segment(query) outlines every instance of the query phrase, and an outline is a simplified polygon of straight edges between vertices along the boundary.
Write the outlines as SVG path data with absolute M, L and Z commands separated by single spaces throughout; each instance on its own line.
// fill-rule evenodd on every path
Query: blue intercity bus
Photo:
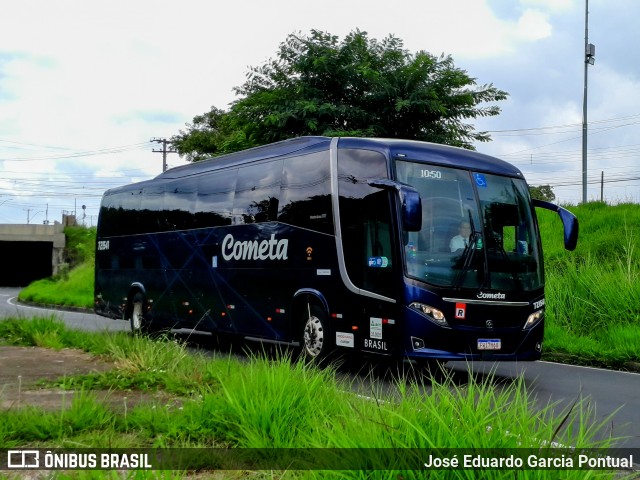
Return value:
M 101 315 L 130 321 L 133 332 L 153 332 L 166 329 L 188 329 L 298 347 L 306 357 L 323 357 L 334 352 L 422 361 L 477 360 L 535 360 L 541 357 L 545 308 L 543 254 L 534 206 L 557 211 L 563 223 L 565 247 L 572 251 L 577 244 L 578 220 L 564 208 L 531 199 L 523 173 L 507 162 L 469 150 L 415 141 L 365 138 L 300 137 L 171 169 L 150 180 L 111 189 L 104 194 L 98 221 L 95 284 L 95 312 Z

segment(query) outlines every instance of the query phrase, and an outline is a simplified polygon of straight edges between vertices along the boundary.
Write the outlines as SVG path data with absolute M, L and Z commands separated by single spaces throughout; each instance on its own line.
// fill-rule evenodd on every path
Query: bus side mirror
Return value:
M 388 179 L 376 179 L 368 181 L 368 185 L 378 188 L 390 190 L 392 189 L 397 191 L 400 199 L 402 215 L 402 226 L 405 231 L 420 231 L 422 226 L 422 213 L 421 198 L 419 193 L 414 187 Z
M 579 226 L 578 219 L 572 213 L 565 209 L 549 202 L 533 199 L 533 203 L 535 207 L 543 208 L 558 213 L 563 224 L 564 230 L 564 241 L 565 249 L 572 251 L 576 248 L 578 238 Z

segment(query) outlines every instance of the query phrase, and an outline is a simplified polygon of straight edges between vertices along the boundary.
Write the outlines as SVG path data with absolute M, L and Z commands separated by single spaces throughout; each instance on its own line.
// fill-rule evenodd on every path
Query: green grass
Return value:
M 22 290 L 19 295 L 20 301 L 33 302 L 48 305 L 54 305 L 85 308 L 93 309 L 94 287 L 94 267 L 92 263 L 82 263 L 77 267 L 70 271 L 67 275 L 39 280 L 32 283 Z
M 95 257 L 96 231 L 95 227 L 88 228 L 76 226 L 77 227 L 67 227 L 64 231 L 66 238 L 66 261 L 73 267 L 82 263 L 92 263 Z
M 561 225 L 554 213 L 538 211 L 543 239 L 546 273 L 546 308 L 545 357 L 578 363 L 623 368 L 629 366 L 629 362 L 640 362 L 640 351 L 637 347 L 640 336 L 640 232 L 640 206 L 628 204 L 610 206 L 600 203 L 592 203 L 570 208 L 580 221 L 580 237 L 575 252 L 565 252 L 562 243 Z
M 272 455 L 284 454 L 274 448 L 339 449 L 322 451 L 322 455 L 343 455 L 335 461 L 363 461 L 393 465 L 398 452 L 380 450 L 373 459 L 367 451 L 350 451 L 347 459 L 342 449 L 390 449 L 467 448 L 542 448 L 542 453 L 552 441 L 580 448 L 607 447 L 612 440 L 605 432 L 610 419 L 598 420 L 587 403 L 578 402 L 571 408 L 559 413 L 553 404 L 540 408 L 526 390 L 523 379 L 499 384 L 492 378 L 471 379 L 461 387 L 448 379 L 432 382 L 427 392 L 421 383 L 400 378 L 390 393 L 373 390 L 369 398 L 354 394 L 349 384 L 341 381 L 332 367 L 320 369 L 311 364 L 293 362 L 286 356 L 274 358 L 255 355 L 244 362 L 228 357 L 211 358 L 189 352 L 184 345 L 165 337 L 155 341 L 122 333 L 74 332 L 60 322 L 50 319 L 10 319 L 0 322 L 0 336 L 6 343 L 25 345 L 34 339 L 67 347 L 79 347 L 114 362 L 115 370 L 100 377 L 83 375 L 60 379 L 54 384 L 77 391 L 66 410 L 50 412 L 33 407 L 0 411 L 0 444 L 7 448 L 40 446 L 44 448 L 165 447 L 269 449 L 251 452 L 253 461 L 273 461 Z M 418 453 L 414 470 L 340 471 L 274 471 L 268 472 L 244 471 L 228 472 L 220 478 L 404 478 L 427 478 Z M 173 394 L 180 402 L 169 406 L 153 401 L 132 406 L 115 409 L 102 404 L 90 391 L 98 386 L 114 391 L 155 388 Z M 428 478 L 476 478 L 479 472 L 472 470 L 428 471 Z M 521 470 L 517 478 L 558 478 L 555 470 Z M 561 472 L 565 479 L 596 477 L 595 472 L 570 470 Z M 513 478 L 513 471 L 483 470 L 482 478 Z M 611 472 L 597 472 L 598 478 L 615 478 Z M 140 473 L 141 478 L 153 478 L 159 472 Z M 109 477 L 109 472 L 95 472 L 95 478 Z M 78 479 L 89 473 L 77 472 Z M 149 386 L 150 374 L 155 380 Z
M 94 268 L 96 233 L 96 228 L 72 227 L 67 227 L 64 231 L 66 239 L 65 254 L 65 262 L 59 268 L 59 272 L 57 276 L 36 281 L 32 283 L 20 292 L 19 297 L 20 301 L 32 302 L 49 305 L 55 305 L 85 308 L 93 308 L 94 292 Z

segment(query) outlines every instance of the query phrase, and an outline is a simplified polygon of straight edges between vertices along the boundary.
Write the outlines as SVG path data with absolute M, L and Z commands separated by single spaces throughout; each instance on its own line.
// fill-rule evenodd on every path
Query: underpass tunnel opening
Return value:
M 53 274 L 53 242 L 25 241 L 4 241 L 0 243 L 4 260 L 3 264 L 0 267 L 0 286 L 23 287 L 36 280 L 49 277 Z

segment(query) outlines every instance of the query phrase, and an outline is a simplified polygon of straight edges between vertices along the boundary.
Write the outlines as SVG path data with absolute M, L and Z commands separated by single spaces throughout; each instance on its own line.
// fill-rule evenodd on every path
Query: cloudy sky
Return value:
M 403 40 L 406 50 L 452 55 L 456 66 L 465 70 L 481 84 L 491 83 L 510 94 L 500 116 L 476 122 L 477 130 L 491 130 L 493 141 L 477 145 L 477 150 L 501 157 L 519 166 L 531 184 L 551 184 L 561 203 L 578 203 L 582 197 L 582 120 L 584 80 L 585 0 L 376 0 L 276 1 L 176 0 L 23 0 L 3 3 L 0 35 L 0 223 L 37 223 L 60 220 L 63 211 L 77 212 L 87 225 L 95 225 L 100 197 L 106 188 L 153 177 L 162 170 L 162 154 L 151 151 L 162 147 L 151 138 L 169 138 L 210 107 L 226 108 L 235 98 L 232 87 L 242 85 L 249 67 L 261 65 L 274 55 L 288 34 L 318 29 L 343 37 L 357 28 L 380 40 L 391 33 Z M 589 42 L 596 45 L 596 62 L 588 68 L 588 199 L 600 199 L 600 177 L 604 171 L 604 197 L 608 202 L 640 201 L 640 6 L 639 0 L 589 0 Z M 185 163 L 175 154 L 168 154 L 169 167 Z

